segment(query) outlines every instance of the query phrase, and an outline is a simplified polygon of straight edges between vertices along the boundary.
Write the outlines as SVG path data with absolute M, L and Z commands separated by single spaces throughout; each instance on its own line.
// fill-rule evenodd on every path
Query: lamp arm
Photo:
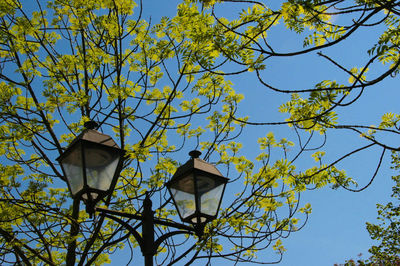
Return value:
M 190 231 L 172 231 L 174 232 L 169 232 L 164 234 L 161 236 L 154 242 L 154 247 L 156 251 L 161 244 L 161 243 L 165 241 L 166 239 L 175 235 L 182 234 L 188 234 L 193 235 L 194 233 Z
M 126 222 L 119 218 L 110 214 L 103 212 L 102 211 L 102 215 L 110 219 L 115 221 L 121 225 L 131 233 L 134 237 L 138 243 L 141 248 L 142 252 L 144 249 L 144 241 L 141 235 L 130 225 Z
M 165 226 L 170 227 L 172 227 L 177 229 L 189 231 L 191 233 L 195 232 L 196 231 L 193 227 L 178 223 L 165 220 L 156 219 L 155 217 L 154 222 L 156 224 Z
M 138 243 L 143 253 L 147 250 L 146 241 L 133 227 L 123 220 L 118 217 L 124 217 L 141 221 L 142 225 L 144 219 L 142 215 L 126 213 L 124 212 L 98 207 L 95 207 L 95 211 L 100 212 L 103 216 L 115 221 L 129 231 L 134 237 Z M 162 225 L 163 226 L 172 227 L 181 231 L 175 231 L 166 233 L 161 236 L 155 241 L 154 241 L 152 249 L 156 251 L 163 241 L 164 242 L 167 238 L 180 234 L 187 234 L 194 235 L 194 234 L 198 235 L 196 228 L 174 222 L 157 219 L 153 218 L 154 224 Z
M 143 239 L 141 235 L 130 225 L 128 223 L 117 217 L 103 212 L 102 215 L 117 222 L 125 228 L 134 236 L 138 243 L 142 251 L 143 253 L 145 249 L 144 246 L 145 244 Z M 193 229 L 189 227 L 192 230 L 188 231 L 175 231 L 166 233 L 159 237 L 154 243 L 153 249 L 155 252 L 158 248 L 166 239 L 175 235 L 182 234 L 188 234 L 193 235 L 194 233 Z M 174 223 L 169 223 L 164 221 L 160 221 L 164 223 L 161 225 L 172 224 L 176 224 Z
M 143 217 L 142 215 L 127 213 L 123 212 L 99 207 L 95 207 L 95 210 L 104 214 L 115 215 L 122 217 L 124 217 L 141 221 L 143 221 Z M 158 218 L 153 218 L 155 224 L 156 224 L 183 230 L 194 232 L 196 231 L 193 227 L 178 223 L 170 221 L 157 219 Z
M 142 215 L 127 213 L 119 211 L 107 209 L 108 208 L 95 207 L 95 211 L 102 213 L 102 214 L 115 215 L 122 217 L 124 217 L 128 218 L 142 221 L 143 220 L 143 216 Z

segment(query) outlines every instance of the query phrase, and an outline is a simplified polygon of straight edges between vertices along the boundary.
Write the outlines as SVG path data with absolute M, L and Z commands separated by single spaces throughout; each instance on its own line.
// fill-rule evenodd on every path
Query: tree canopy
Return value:
M 275 250 L 276 256 L 267 262 L 280 262 L 284 249 L 281 240 L 304 225 L 311 210 L 311 204 L 299 202 L 301 192 L 329 185 L 355 191 L 365 189 L 356 187 L 356 178 L 352 179 L 337 164 L 351 155 L 370 148 L 379 148 L 378 165 L 372 176 L 371 182 L 377 173 L 387 150 L 397 151 L 399 147 L 387 140 L 386 136 L 399 134 L 399 114 L 385 113 L 375 126 L 342 123 L 341 115 L 371 87 L 388 78 L 397 76 L 399 69 L 399 1 L 362 0 L 290 0 L 277 3 L 233 0 L 183 1 L 177 7 L 176 17 L 164 18 L 154 24 L 143 15 L 142 2 L 130 0 L 72 0 L 31 1 L 3 0 L 0 4 L 0 262 L 12 264 L 92 264 L 99 265 L 110 261 L 109 254 L 128 250 L 127 262 L 139 257 L 136 240 L 121 225 L 100 215 L 90 218 L 77 202 L 72 200 L 67 189 L 66 181 L 56 160 L 66 147 L 84 128 L 84 123 L 91 120 L 98 122 L 100 131 L 112 136 L 126 152 L 124 167 L 113 195 L 101 203 L 108 208 L 133 213 L 140 212 L 145 193 L 152 197 L 158 219 L 177 220 L 177 215 L 164 186 L 188 152 L 196 148 L 202 151 L 204 160 L 214 163 L 230 181 L 227 194 L 218 218 L 206 227 L 204 238 L 168 238 L 160 248 L 157 262 L 161 264 L 190 263 L 196 260 L 209 261 L 216 257 L 239 262 L 258 262 L 257 253 L 265 249 Z M 310 54 L 317 55 L 341 72 L 341 79 L 320 80 L 308 88 L 282 88 L 269 84 L 266 72 L 274 60 L 299 57 Z M 267 90 L 263 96 L 268 104 L 270 94 L 290 95 L 290 99 L 281 101 L 279 110 L 287 119 L 257 121 L 241 107 L 244 96 L 253 92 L 238 93 L 232 81 L 234 77 L 257 79 L 259 86 Z M 368 51 L 368 59 L 348 67 L 329 55 L 330 48 L 340 45 L 358 31 L 377 27 L 382 31 Z M 324 148 L 328 135 L 339 130 L 349 130 L 362 139 L 362 146 L 346 151 L 338 158 L 327 162 Z M 248 126 L 259 126 L 264 135 L 257 140 L 259 147 L 256 157 L 250 158 L 243 149 Z M 294 34 L 293 47 L 286 52 L 269 37 L 276 29 Z M 268 126 L 291 126 L 296 139 L 277 138 Z M 239 11 L 228 15 L 223 13 L 226 4 Z M 314 138 L 321 140 L 322 145 L 314 145 Z M 157 234 L 170 229 L 160 226 Z M 306 158 L 306 166 L 302 165 L 300 158 Z M 141 222 L 129 220 L 134 227 Z M 336 24 L 334 17 L 343 16 Z
M 394 201 L 390 202 L 385 205 L 377 204 L 379 224 L 367 223 L 367 229 L 372 239 L 377 240 L 380 242 L 377 246 L 372 246 L 369 251 L 373 256 L 369 259 L 376 263 L 390 264 L 395 265 L 400 263 L 399 253 L 400 255 L 400 238 L 399 233 L 400 219 L 399 221 L 400 211 L 399 197 L 400 191 L 400 175 L 392 176 L 392 178 L 395 183 L 392 189 L 393 192 L 391 196 Z M 399 152 L 393 154 L 393 167 L 396 171 L 400 169 L 400 163 Z
M 363 254 L 359 254 L 359 259 L 357 260 L 351 259 L 340 265 L 350 266 L 361 265 L 359 266 L 368 265 L 399 265 L 400 261 L 400 243 L 399 228 L 400 224 L 399 217 L 400 206 L 399 204 L 400 182 L 400 176 L 398 175 L 391 177 L 395 183 L 392 189 L 392 201 L 384 205 L 382 204 L 377 204 L 378 216 L 378 224 L 367 222 L 367 229 L 372 239 L 377 241 L 377 245 L 374 245 L 368 250 L 371 255 L 367 260 L 362 258 Z M 392 168 L 398 171 L 400 168 L 400 160 L 398 152 L 393 152 L 392 157 Z

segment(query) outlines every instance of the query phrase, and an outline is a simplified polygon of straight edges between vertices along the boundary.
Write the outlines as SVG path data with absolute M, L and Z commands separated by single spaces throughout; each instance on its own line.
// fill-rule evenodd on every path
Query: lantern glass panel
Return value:
M 198 175 L 196 180 L 199 194 L 198 193 L 198 198 L 200 205 L 200 212 L 208 215 L 212 216 L 216 215 L 222 195 L 224 188 L 225 183 L 223 179 L 216 177 L 212 177 L 204 175 Z
M 86 171 L 87 185 L 91 188 L 106 191 L 110 188 L 115 172 L 119 162 L 120 156 L 119 152 L 114 149 L 109 149 L 99 145 L 88 144 L 85 148 L 84 152 L 85 156 L 85 163 Z M 93 194 L 92 197 L 96 197 Z
M 173 188 L 177 190 L 182 191 L 189 194 L 195 194 L 194 186 L 194 182 L 193 175 L 191 174 L 186 176 L 185 177 L 178 180 L 172 184 L 172 188 Z
M 83 175 L 82 154 L 81 145 L 78 145 L 73 149 L 65 156 L 61 162 L 62 166 L 64 170 L 69 183 L 72 195 L 74 195 L 79 192 L 83 188 L 84 182 Z
M 218 185 L 215 179 L 208 176 L 202 175 L 196 175 L 196 182 L 198 194 L 199 197 L 213 189 L 214 187 Z
M 174 199 L 179 213 L 182 218 L 183 219 L 184 219 L 191 215 L 195 213 L 196 207 L 195 201 L 195 197 L 194 193 L 188 193 L 184 191 L 171 187 L 170 190 L 172 195 Z
M 205 193 L 200 196 L 200 206 L 201 210 L 200 212 L 207 215 L 214 216 L 217 214 L 218 208 L 220 204 L 221 199 L 225 184 L 220 184 L 220 185 L 213 189 Z

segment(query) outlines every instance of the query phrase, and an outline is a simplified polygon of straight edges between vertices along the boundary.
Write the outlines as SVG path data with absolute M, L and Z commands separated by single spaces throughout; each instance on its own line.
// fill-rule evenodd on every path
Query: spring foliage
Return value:
M 394 148 L 375 137 L 379 131 L 398 133 L 399 116 L 393 113 L 384 115 L 378 126 L 359 127 L 339 124 L 336 107 L 348 104 L 348 98 L 398 71 L 398 21 L 395 1 L 349 1 L 347 9 L 341 7 L 342 1 L 296 0 L 283 1 L 279 8 L 273 9 L 262 3 L 246 1 L 181 1 L 175 17 L 163 17 L 157 25 L 143 19 L 141 4 L 130 0 L 71 0 L 34 1 L 2 0 L 0 4 L 0 263 L 36 265 L 85 264 L 99 265 L 110 261 L 110 254 L 124 250 L 133 258 L 138 256 L 137 242 L 121 226 L 100 216 L 91 218 L 70 199 L 65 178 L 55 160 L 67 145 L 81 132 L 86 121 L 93 120 L 99 122 L 101 131 L 111 135 L 126 152 L 127 156 L 115 193 L 104 203 L 109 208 L 134 213 L 140 210 L 145 191 L 160 202 L 153 207 L 158 218 L 176 220 L 176 212 L 168 200 L 164 186 L 182 160 L 182 155 L 196 147 L 202 151 L 205 160 L 215 163 L 230 180 L 229 191 L 218 219 L 206 226 L 206 235 L 195 244 L 196 239 L 166 240 L 160 249 L 159 263 L 206 260 L 218 257 L 239 262 L 256 261 L 259 250 L 270 249 L 277 255 L 272 261 L 279 261 L 285 249 L 281 239 L 302 227 L 311 211 L 311 204 L 299 202 L 300 192 L 329 185 L 348 187 L 354 181 L 335 165 L 339 160 L 325 164 L 323 147 L 310 148 L 303 137 L 312 138 L 315 132 L 325 137 L 328 130 L 345 128 L 355 132 L 367 141 L 385 150 Z M 341 68 L 348 76 L 348 85 L 334 80 L 324 80 L 307 90 L 292 90 L 278 89 L 266 83 L 261 74 L 268 67 L 269 59 L 300 55 L 323 49 L 338 43 L 369 22 L 370 17 L 383 15 L 386 30 L 369 52 L 371 58 L 387 64 L 389 71 L 370 81 L 366 75 L 369 65 L 349 69 Z M 245 95 L 237 92 L 228 75 L 245 75 L 250 73 L 257 74 L 259 85 L 292 97 L 278 109 L 288 117 L 277 124 L 286 124 L 298 132 L 299 141 L 280 139 L 263 127 L 264 133 L 258 140 L 259 150 L 254 158 L 247 157 L 243 143 L 247 125 L 269 126 L 276 123 L 252 123 L 250 114 L 237 111 Z M 280 53 L 268 44 L 268 32 L 281 24 L 280 30 L 297 33 L 304 47 L 295 52 Z M 341 11 L 357 18 L 351 26 L 334 25 L 330 18 Z M 228 17 L 216 16 L 218 5 L 240 5 L 241 11 Z M 304 155 L 312 160 L 310 168 L 300 169 L 295 161 Z M 337 65 L 330 57 L 320 55 Z M 186 259 L 179 254 L 187 251 Z M 138 221 L 129 221 L 134 227 Z

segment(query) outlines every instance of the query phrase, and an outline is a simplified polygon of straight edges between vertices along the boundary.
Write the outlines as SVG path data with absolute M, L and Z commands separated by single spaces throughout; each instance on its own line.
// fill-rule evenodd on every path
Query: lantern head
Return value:
M 196 225 L 204 224 L 216 218 L 228 179 L 221 174 L 215 166 L 199 158 L 198 158 L 202 153 L 198 151 L 191 151 L 189 154 L 192 158 L 177 169 L 171 180 L 166 185 L 173 199 L 179 215 L 183 222 L 187 222 Z
M 60 164 L 67 181 L 69 189 L 73 197 L 84 201 L 88 208 L 88 210 L 93 208 L 103 198 L 112 193 L 122 168 L 123 159 L 125 151 L 119 148 L 113 139 L 109 136 L 94 130 L 95 122 L 84 124 L 87 128 L 74 140 L 60 156 L 57 160 Z

